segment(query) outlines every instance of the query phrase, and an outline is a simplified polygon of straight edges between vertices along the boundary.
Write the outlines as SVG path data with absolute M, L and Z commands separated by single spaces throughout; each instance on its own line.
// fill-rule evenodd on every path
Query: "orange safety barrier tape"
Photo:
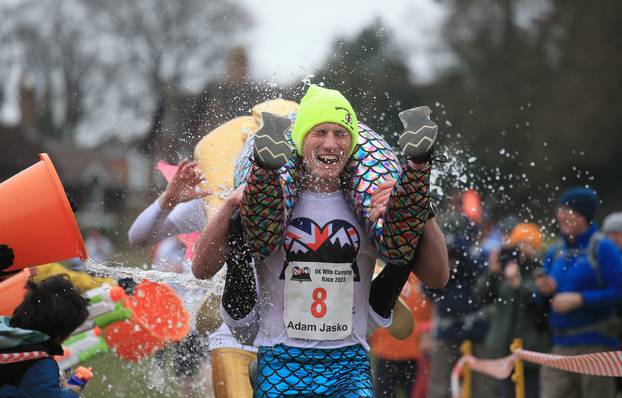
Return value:
M 567 356 L 547 354 L 519 349 L 513 353 L 518 357 L 526 361 L 571 372 L 585 374 L 616 377 L 622 377 L 622 351 L 617 351 L 603 352 L 571 356 Z
M 516 349 L 512 355 L 492 360 L 480 359 L 470 356 L 464 356 L 457 362 L 452 371 L 451 378 L 451 386 L 452 398 L 460 398 L 460 378 L 464 365 L 468 364 L 472 370 L 492 377 L 501 380 L 510 376 L 513 370 L 515 360 L 519 358 L 525 361 L 570 372 L 584 374 L 615 377 L 622 377 L 622 351 L 612 351 L 570 356 L 547 354 L 521 349 Z

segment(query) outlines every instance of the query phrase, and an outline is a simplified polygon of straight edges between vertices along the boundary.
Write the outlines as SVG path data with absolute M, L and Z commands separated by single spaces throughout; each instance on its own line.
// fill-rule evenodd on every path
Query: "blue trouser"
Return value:
M 333 349 L 298 348 L 280 344 L 273 347 L 260 347 L 258 353 L 258 374 L 256 383 L 254 387 L 256 397 L 280 397 L 284 396 L 307 397 L 332 397 L 339 398 L 362 397 L 373 397 L 373 387 L 369 362 L 366 350 L 360 345 L 356 345 Z

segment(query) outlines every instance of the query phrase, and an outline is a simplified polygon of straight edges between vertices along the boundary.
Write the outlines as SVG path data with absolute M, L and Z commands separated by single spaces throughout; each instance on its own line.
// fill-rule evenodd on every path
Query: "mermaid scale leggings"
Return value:
M 426 165 L 423 169 L 416 169 L 406 164 L 398 182 L 391 193 L 383 220 L 382 237 L 381 242 L 378 246 L 382 258 L 393 264 L 400 265 L 407 265 L 413 258 L 426 221 L 428 217 L 429 207 L 429 193 L 431 164 Z
M 247 179 L 240 210 L 247 241 L 252 253 L 264 258 L 268 256 L 279 248 L 285 232 L 285 204 L 283 190 L 279 180 L 279 175 L 275 172 L 265 172 L 254 164 Z
M 330 349 L 300 348 L 279 344 L 272 347 L 260 347 L 258 354 L 258 372 L 257 379 L 254 389 L 256 398 L 281 397 L 320 397 L 343 398 L 373 397 L 373 387 L 369 361 L 366 350 L 359 345 Z

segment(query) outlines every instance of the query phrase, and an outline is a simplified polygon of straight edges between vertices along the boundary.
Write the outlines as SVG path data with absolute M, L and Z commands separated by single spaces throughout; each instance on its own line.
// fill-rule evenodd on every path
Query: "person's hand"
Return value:
M 76 385 L 70 384 L 65 381 L 63 381 L 63 388 L 69 389 L 70 390 L 78 394 L 81 394 L 82 392 L 82 387 Z
M 65 389 L 68 389 L 78 394 L 81 394 L 83 389 L 82 387 L 74 384 L 69 383 L 64 377 L 61 377 L 61 387 Z
M 244 190 L 244 185 L 242 185 L 233 190 L 225 200 L 225 205 L 229 206 L 236 209 L 239 208 L 242 198 Z
M 520 267 L 516 261 L 509 261 L 506 265 L 504 269 L 504 276 L 507 281 L 512 288 L 515 289 L 519 287 L 522 279 L 520 272 Z
M 492 251 L 491 252 L 488 259 L 488 267 L 490 272 L 495 274 L 501 272 L 502 268 L 499 256 L 500 252 L 499 248 L 494 250 Z
M 375 222 L 386 211 L 387 203 L 393 188 L 396 184 L 396 180 L 387 180 L 378 185 L 377 189 L 371 194 L 371 202 L 370 219 Z
M 186 159 L 181 162 L 175 174 L 169 183 L 159 202 L 162 209 L 172 209 L 178 204 L 210 195 L 210 191 L 198 189 L 198 186 L 202 179 L 197 163 Z
M 536 287 L 540 294 L 544 296 L 552 296 L 555 292 L 557 288 L 556 281 L 551 277 L 547 275 L 542 275 L 537 277 L 535 281 Z
M 0 244 L 0 270 L 2 270 L 9 267 L 14 264 L 13 263 L 14 259 L 14 255 L 13 251 L 10 247 L 5 244 Z
M 556 294 L 551 301 L 551 305 L 554 311 L 561 314 L 565 314 L 578 308 L 583 305 L 583 297 L 581 293 L 571 292 L 565 292 Z

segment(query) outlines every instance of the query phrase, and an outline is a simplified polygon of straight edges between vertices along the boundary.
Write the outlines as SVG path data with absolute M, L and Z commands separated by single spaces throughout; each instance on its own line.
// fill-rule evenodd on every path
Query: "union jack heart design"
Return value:
M 360 236 L 356 228 L 349 222 L 339 219 L 332 220 L 322 226 L 310 219 L 305 217 L 292 219 L 288 226 L 284 242 L 284 247 L 286 254 L 286 264 L 292 262 L 352 263 L 355 279 L 359 280 L 358 268 L 356 264 L 356 256 L 360 247 Z

